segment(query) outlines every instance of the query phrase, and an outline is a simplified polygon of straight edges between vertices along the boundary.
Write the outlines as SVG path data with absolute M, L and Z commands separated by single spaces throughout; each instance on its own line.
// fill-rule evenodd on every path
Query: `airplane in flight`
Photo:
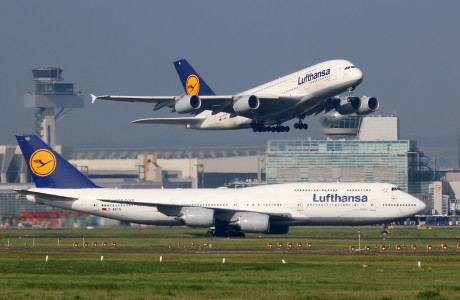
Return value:
M 93 104 L 97 100 L 104 100 L 134 102 L 141 102 L 155 104 L 153 111 L 167 107 L 180 114 L 195 114 L 191 117 L 175 118 L 149 118 L 132 121 L 131 123 L 185 125 L 188 129 L 207 130 L 230 130 L 250 128 L 255 132 L 288 132 L 290 128 L 282 124 L 293 119 L 299 119 L 294 125 L 295 129 L 308 129 L 308 125 L 302 122 L 306 116 L 335 110 L 341 115 L 355 114 L 364 115 L 374 112 L 379 108 L 379 101 L 374 97 L 352 97 L 352 92 L 363 80 L 363 73 L 350 62 L 345 60 L 332 60 L 320 63 L 240 93 L 233 95 L 216 95 L 201 77 L 186 60 L 182 59 L 173 63 L 187 95 L 173 96 L 122 96 L 112 95 L 96 96 L 91 94 Z M 340 98 L 336 95 L 349 91 L 349 96 Z
M 386 183 L 346 183 L 342 182 L 326 183 L 312 183 L 306 182 L 279 184 L 233 189 L 226 188 L 214 189 L 121 189 L 101 188 L 91 181 L 35 135 L 18 135 L 16 137 L 36 187 L 15 191 L 26 196 L 29 201 L 118 220 L 142 224 L 159 225 L 182 225 L 209 228 L 208 236 L 242 236 L 246 233 L 283 234 L 288 232 L 290 226 L 314 225 L 350 225 L 383 224 L 406 219 L 425 210 L 426 204 L 392 184 Z M 45 166 L 38 161 L 51 161 Z

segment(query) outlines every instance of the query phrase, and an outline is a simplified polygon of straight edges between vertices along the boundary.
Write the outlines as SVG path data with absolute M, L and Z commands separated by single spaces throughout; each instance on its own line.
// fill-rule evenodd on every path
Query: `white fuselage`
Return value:
M 184 225 L 175 215 L 167 215 L 159 211 L 156 206 L 201 207 L 215 210 L 215 221 L 229 222 L 243 213 L 251 212 L 283 217 L 279 220 L 273 220 L 271 224 L 288 226 L 303 225 L 336 225 L 381 224 L 410 217 L 424 210 L 426 206 L 423 202 L 405 193 L 392 184 L 374 183 L 291 183 L 286 184 L 259 186 L 240 189 L 110 189 L 103 188 L 89 189 L 59 189 L 37 188 L 29 191 L 75 198 L 78 200 L 65 200 L 61 201 L 49 200 L 30 195 L 26 196 L 30 201 L 82 212 L 109 218 L 143 224 L 160 225 Z M 145 206 L 149 202 L 152 206 Z
M 282 102 L 282 97 L 290 97 L 290 99 L 297 99 L 298 103 L 294 106 L 287 106 L 287 108 L 268 115 L 271 120 L 264 123 L 270 125 L 275 123 L 288 121 L 317 106 L 327 99 L 347 91 L 350 88 L 354 88 L 361 83 L 363 76 L 362 72 L 350 62 L 345 60 L 329 60 L 269 82 L 238 94 L 236 95 L 253 95 L 261 97 L 268 95 L 278 95 Z M 255 120 L 241 116 L 232 116 L 231 114 L 223 112 L 213 115 L 211 111 L 203 111 L 196 117 L 204 119 L 202 123 L 187 125 L 187 128 L 194 129 L 220 130 L 225 129 L 234 129 L 249 128 Z M 311 74 L 316 74 L 323 71 L 322 75 L 315 78 Z M 352 66 L 354 68 L 346 68 Z

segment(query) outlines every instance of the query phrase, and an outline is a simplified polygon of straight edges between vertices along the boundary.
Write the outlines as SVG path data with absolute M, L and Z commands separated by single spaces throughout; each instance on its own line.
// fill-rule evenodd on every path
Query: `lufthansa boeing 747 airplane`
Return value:
M 426 207 L 425 203 L 409 195 L 393 184 L 383 183 L 292 183 L 233 189 L 112 189 L 97 186 L 35 135 L 18 135 L 17 140 L 36 186 L 26 190 L 16 190 L 16 192 L 27 195 L 29 201 L 109 218 L 143 224 L 160 225 L 184 225 L 195 227 L 211 228 L 207 234 L 216 236 L 233 235 L 244 236 L 244 232 L 253 233 L 283 234 L 288 232 L 290 226 L 311 225 L 349 225 L 382 224 L 405 219 L 422 212 Z
M 323 112 L 336 111 L 341 115 L 355 114 L 364 115 L 374 112 L 379 108 L 379 101 L 374 97 L 353 97 L 351 93 L 363 80 L 363 73 L 350 62 L 345 60 L 332 60 L 320 63 L 240 93 L 233 95 L 216 95 L 201 77 L 185 59 L 173 62 L 187 95 L 176 96 L 123 96 L 109 95 L 99 96 L 91 95 L 93 104 L 98 99 L 106 100 L 149 103 L 155 104 L 154 111 L 167 106 L 179 114 L 192 113 L 195 117 L 175 118 L 149 118 L 132 121 L 132 123 L 185 125 L 186 128 L 202 130 L 228 130 L 252 128 L 254 132 L 288 132 L 290 127 L 282 124 L 292 119 L 298 119 L 294 126 L 295 129 L 308 129 L 308 125 L 302 122 L 306 116 Z M 344 99 L 335 96 L 348 91 L 350 95 Z

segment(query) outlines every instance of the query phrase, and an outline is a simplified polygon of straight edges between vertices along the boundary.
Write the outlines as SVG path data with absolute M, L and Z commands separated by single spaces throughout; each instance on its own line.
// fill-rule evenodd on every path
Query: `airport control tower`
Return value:
M 35 68 L 32 69 L 33 79 L 35 82 L 35 91 L 27 93 L 24 97 L 24 108 L 37 108 L 36 117 L 36 134 L 52 147 L 54 147 L 56 142 L 55 137 L 55 122 L 61 118 L 73 108 L 84 108 L 84 98 L 80 91 L 75 91 L 73 83 L 69 83 L 63 82 L 62 71 L 62 67 L 50 67 Z M 56 109 L 60 110 L 56 113 Z

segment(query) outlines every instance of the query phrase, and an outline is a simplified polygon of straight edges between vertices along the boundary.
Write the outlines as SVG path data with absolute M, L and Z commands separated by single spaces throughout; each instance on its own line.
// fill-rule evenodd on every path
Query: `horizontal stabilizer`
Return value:
M 77 200 L 77 198 L 71 197 L 63 196 L 52 194 L 40 192 L 33 191 L 27 190 L 13 190 L 16 192 L 20 194 L 27 195 L 31 195 L 39 197 L 44 199 L 58 201 L 72 201 Z

